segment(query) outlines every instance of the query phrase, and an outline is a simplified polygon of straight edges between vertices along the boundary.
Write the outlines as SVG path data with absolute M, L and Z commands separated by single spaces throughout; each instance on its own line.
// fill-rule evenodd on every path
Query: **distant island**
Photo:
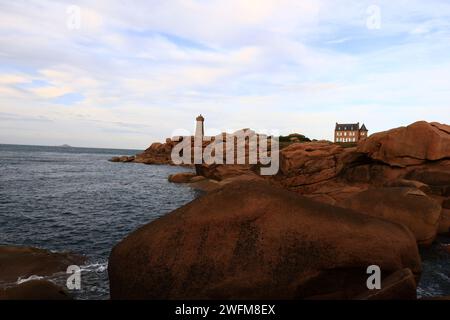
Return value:
M 56 146 L 58 147 L 69 148 L 73 148 L 73 147 L 67 144 L 62 144 L 64 145 Z

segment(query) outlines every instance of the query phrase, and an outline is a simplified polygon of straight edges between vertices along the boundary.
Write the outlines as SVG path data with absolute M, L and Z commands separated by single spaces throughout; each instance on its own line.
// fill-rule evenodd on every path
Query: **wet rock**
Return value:
M 118 157 L 114 157 L 109 160 L 111 162 L 121 162 L 123 163 L 132 162 L 136 159 L 135 158 L 134 156 L 122 156 Z
M 441 244 L 440 247 L 441 250 L 448 253 L 449 255 L 450 253 L 450 244 Z
M 72 299 L 65 289 L 60 287 L 49 281 L 43 280 L 31 280 L 16 286 L 8 288 L 0 289 L 0 300 L 70 300 Z
M 26 279 L 33 275 L 40 276 L 48 276 L 60 272 L 66 272 L 68 266 L 73 265 L 83 265 L 86 259 L 82 256 L 70 253 L 55 253 L 47 250 L 30 247 L 0 246 L 0 282 L 14 282 L 18 280 L 18 278 Z

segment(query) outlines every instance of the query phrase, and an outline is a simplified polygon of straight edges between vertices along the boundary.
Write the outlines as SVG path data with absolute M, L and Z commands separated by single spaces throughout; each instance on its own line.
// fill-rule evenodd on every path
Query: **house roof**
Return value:
M 363 131 L 368 131 L 364 124 L 363 124 L 360 130 Z
M 359 130 L 359 123 L 353 124 L 340 124 L 336 123 L 336 126 L 335 130 L 338 131 L 355 131 Z

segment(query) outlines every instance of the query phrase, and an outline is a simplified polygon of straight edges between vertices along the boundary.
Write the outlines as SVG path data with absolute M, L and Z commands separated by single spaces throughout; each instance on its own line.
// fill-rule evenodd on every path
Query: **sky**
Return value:
M 296 132 L 317 139 L 332 139 L 335 123 L 365 123 L 369 134 L 423 120 L 450 124 L 450 0 L 370 0 L 174 0 L 120 1 L 102 0 L 90 1 L 0 0 L 0 143 L 44 145 L 69 144 L 75 146 L 138 149 L 145 149 L 151 142 L 161 141 L 184 130 L 193 133 L 196 115 L 204 114 L 206 134 L 249 128 L 262 132 L 286 134 Z

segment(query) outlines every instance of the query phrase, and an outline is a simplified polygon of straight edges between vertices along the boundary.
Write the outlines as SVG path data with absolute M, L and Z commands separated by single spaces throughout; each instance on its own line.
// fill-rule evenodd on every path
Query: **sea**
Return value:
M 72 252 L 85 255 L 88 259 L 81 272 L 82 280 L 81 290 L 70 291 L 76 299 L 109 299 L 109 289 L 107 267 L 108 259 L 111 249 L 133 230 L 162 216 L 200 196 L 200 192 L 193 189 L 186 185 L 169 183 L 167 179 L 170 174 L 187 171 L 191 169 L 170 166 L 127 163 L 114 163 L 107 161 L 115 155 L 136 155 L 141 150 L 126 150 L 37 146 L 0 145 L 0 245 L 32 246 L 46 249 L 56 252 Z M 435 244 L 430 248 L 421 250 L 423 261 L 423 272 L 418 289 L 418 296 L 423 297 L 450 295 L 450 255 L 439 249 L 439 245 Z M 60 285 L 65 286 L 68 274 L 62 273 L 47 278 Z M 450 239 L 440 238 L 439 241 L 449 243 Z
M 78 299 L 109 299 L 109 288 L 107 270 L 107 262 L 111 249 L 133 230 L 160 217 L 189 202 L 198 196 L 199 192 L 185 185 L 169 183 L 168 176 L 173 173 L 189 171 L 191 169 L 161 165 L 147 165 L 131 163 L 114 163 L 107 161 L 114 156 L 138 154 L 141 150 L 124 150 L 37 146 L 0 145 L 0 244 L 37 247 L 59 252 L 68 251 L 85 255 L 88 259 L 87 264 L 81 267 L 81 290 L 70 291 Z M 54 275 L 50 280 L 65 286 L 67 274 Z

